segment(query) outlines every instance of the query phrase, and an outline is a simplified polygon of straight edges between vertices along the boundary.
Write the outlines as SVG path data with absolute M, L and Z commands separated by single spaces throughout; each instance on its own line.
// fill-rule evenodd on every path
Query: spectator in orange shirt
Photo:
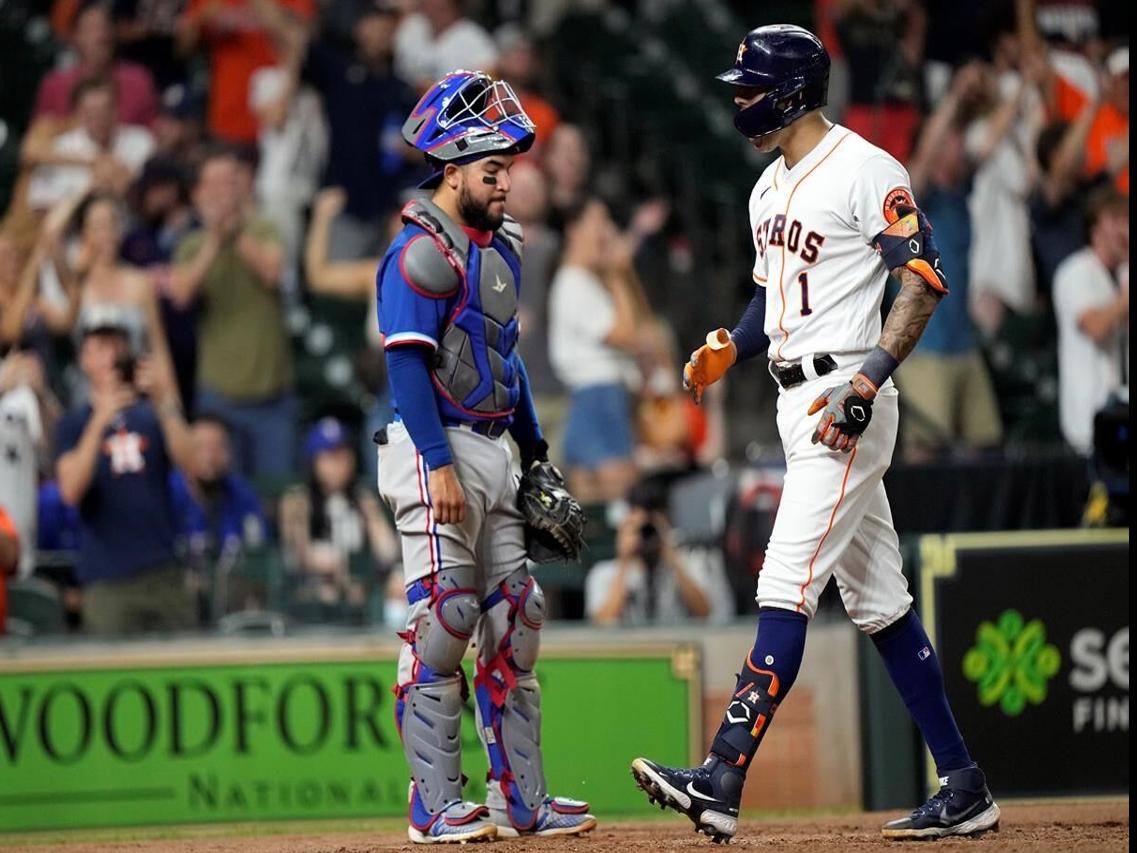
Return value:
M 1087 177 L 1109 176 L 1119 191 L 1127 195 L 1129 190 L 1128 148 L 1129 136 L 1129 47 L 1119 47 L 1109 55 L 1101 82 L 1100 103 L 1091 123 L 1085 149 L 1085 167 Z M 1053 96 L 1050 110 L 1058 120 L 1073 124 L 1092 98 L 1056 71 L 1053 78 Z
M 1106 62 L 1106 76 L 1103 82 L 1103 100 L 1090 131 L 1087 148 L 1087 173 L 1092 176 L 1105 172 L 1112 176 L 1117 189 L 1128 196 L 1129 189 L 1129 47 L 1121 47 L 1112 52 Z
M 7 603 L 6 576 L 15 574 L 20 558 L 20 547 L 19 538 L 14 524 L 4 508 L 0 506 L 0 637 L 6 633 Z
M 118 120 L 122 124 L 149 126 L 157 114 L 157 95 L 152 76 L 147 69 L 135 63 L 114 59 L 114 33 L 110 8 L 105 3 L 94 3 L 78 9 L 71 23 L 70 43 L 75 55 L 75 64 L 49 72 L 40 83 L 33 112 L 35 118 L 50 116 L 65 118 L 70 115 L 72 93 L 78 83 L 86 80 L 105 77 L 114 80 Z
M 208 125 L 211 134 L 224 141 L 236 143 L 256 143 L 259 126 L 249 106 L 249 82 L 256 69 L 278 63 L 277 51 L 265 24 L 266 8 L 274 3 L 306 22 L 313 17 L 315 9 L 313 0 L 190 0 L 179 28 L 178 43 L 182 53 L 190 53 L 203 43 L 208 55 L 211 77 Z

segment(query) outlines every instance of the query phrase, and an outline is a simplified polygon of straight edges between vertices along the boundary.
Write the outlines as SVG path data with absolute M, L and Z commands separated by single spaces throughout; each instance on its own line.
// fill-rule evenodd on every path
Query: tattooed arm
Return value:
M 838 451 L 851 452 L 871 420 L 872 402 L 881 387 L 895 369 L 913 350 L 945 290 L 938 290 L 929 284 L 925 278 L 904 266 L 893 270 L 901 284 L 901 288 L 886 318 L 879 343 L 866 359 L 860 370 L 846 385 L 829 388 L 810 405 L 808 415 L 822 413 L 812 439 Z
M 897 362 L 903 361 L 916 345 L 936 307 L 945 294 L 932 288 L 924 278 L 905 267 L 900 267 L 893 271 L 902 286 L 886 318 L 879 343 Z

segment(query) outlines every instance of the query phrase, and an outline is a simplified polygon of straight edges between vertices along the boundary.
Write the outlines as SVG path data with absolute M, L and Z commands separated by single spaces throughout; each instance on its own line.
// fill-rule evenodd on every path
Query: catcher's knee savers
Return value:
M 524 567 L 512 573 L 482 604 L 485 615 L 480 636 L 480 651 L 475 682 L 476 706 L 479 730 L 490 761 L 487 785 L 487 805 L 491 810 L 505 812 L 512 826 L 520 830 L 531 828 L 538 818 L 538 809 L 545 799 L 547 792 L 540 747 L 540 687 L 533 671 L 539 652 L 539 632 L 545 619 L 545 598 L 539 586 Z
M 408 594 L 411 610 L 407 631 L 401 634 L 405 642 L 400 654 L 398 675 L 396 717 L 416 792 L 427 812 L 437 815 L 449 803 L 461 797 L 460 741 L 458 736 L 463 705 L 463 677 L 460 664 L 481 612 L 473 581 L 473 568 L 443 570 L 410 586 Z

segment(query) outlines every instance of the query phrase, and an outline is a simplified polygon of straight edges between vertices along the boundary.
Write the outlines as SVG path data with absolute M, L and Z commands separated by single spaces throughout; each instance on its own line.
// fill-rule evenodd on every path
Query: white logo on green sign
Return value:
M 997 704 L 1006 716 L 1015 717 L 1021 714 L 1028 704 L 1039 705 L 1046 699 L 1048 681 L 1058 673 L 1061 663 L 1061 656 L 1057 646 L 1047 643 L 1045 625 L 1037 618 L 1025 624 L 1021 613 L 1008 608 L 995 623 L 984 621 L 977 627 L 975 644 L 963 658 L 963 673 L 968 680 L 976 683 L 979 703 L 987 708 Z

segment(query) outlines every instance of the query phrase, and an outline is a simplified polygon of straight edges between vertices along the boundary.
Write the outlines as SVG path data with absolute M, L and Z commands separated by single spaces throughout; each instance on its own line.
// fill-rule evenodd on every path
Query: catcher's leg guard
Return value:
M 475 681 L 476 706 L 480 736 L 488 754 L 487 803 L 501 838 L 525 833 L 539 835 L 574 835 L 589 831 L 597 825 L 586 803 L 547 795 L 540 745 L 540 687 L 533 671 L 539 650 L 539 632 L 544 620 L 545 605 L 543 592 L 525 568 L 513 572 L 483 602 L 484 615 L 480 631 L 478 669 Z
M 512 573 L 481 603 L 485 614 L 480 634 L 475 690 L 479 730 L 488 755 L 490 768 L 487 784 L 487 804 L 491 810 L 507 811 L 511 824 L 520 829 L 526 829 L 535 821 L 537 812 L 547 793 L 540 749 L 540 688 L 533 671 L 539 648 L 539 633 L 544 621 L 545 596 L 536 582 L 523 567 Z
M 412 829 L 429 832 L 438 817 L 461 798 L 460 727 L 465 682 L 459 665 L 481 613 L 470 569 L 448 569 L 412 584 L 407 592 L 410 605 L 407 631 L 401 634 L 404 644 L 400 652 L 395 714 L 411 774 L 410 818 Z M 481 814 L 465 814 L 468 823 L 485 818 L 484 809 Z

